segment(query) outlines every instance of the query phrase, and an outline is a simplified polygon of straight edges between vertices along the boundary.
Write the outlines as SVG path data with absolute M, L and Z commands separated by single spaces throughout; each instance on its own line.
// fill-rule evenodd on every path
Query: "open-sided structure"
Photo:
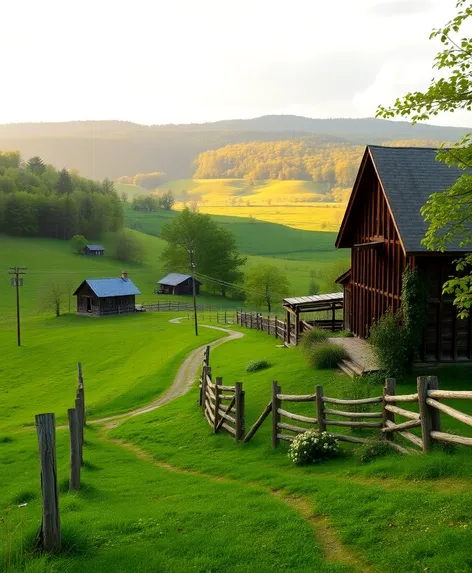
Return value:
M 307 330 L 311 330 L 314 326 L 328 330 L 335 331 L 343 329 L 343 320 L 336 317 L 336 311 L 343 309 L 343 300 L 344 296 L 342 292 L 336 292 L 336 293 L 287 298 L 283 300 L 283 307 L 286 312 L 286 319 L 287 323 L 285 343 L 296 345 L 298 344 L 301 334 Z M 320 319 L 312 318 L 308 320 L 302 320 L 301 315 L 308 313 L 318 313 L 320 312 L 329 313 L 330 318 Z

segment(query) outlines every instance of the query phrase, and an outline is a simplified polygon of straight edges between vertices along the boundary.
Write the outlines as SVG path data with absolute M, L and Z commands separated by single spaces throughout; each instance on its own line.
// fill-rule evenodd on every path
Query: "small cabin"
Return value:
M 187 274 L 171 273 L 158 282 L 158 289 L 155 290 L 156 294 L 190 295 L 193 294 L 192 276 Z M 202 282 L 195 278 L 195 291 L 198 296 Z
M 105 250 L 103 245 L 87 245 L 83 248 L 83 252 L 85 255 L 94 256 L 103 256 L 104 254 L 104 250 Z
M 402 275 L 406 266 L 419 269 L 427 278 L 429 289 L 427 321 L 420 343 L 419 360 L 426 362 L 472 361 L 472 317 L 459 318 L 453 302 L 454 296 L 442 292 L 442 285 L 454 271 L 454 260 L 468 252 L 459 242 L 449 245 L 445 252 L 430 251 L 421 243 L 429 226 L 421 214 L 421 209 L 432 193 L 439 193 L 451 187 L 464 172 L 436 160 L 437 150 L 431 148 L 367 146 L 336 242 L 336 248 L 350 249 L 351 269 L 336 280 L 344 289 L 344 327 L 360 338 L 367 338 L 371 326 L 389 309 L 396 311 L 402 304 Z
M 139 290 L 129 278 L 127 273 L 123 272 L 120 278 L 87 279 L 82 282 L 73 294 L 77 297 L 77 314 L 93 316 L 103 316 L 132 313 L 136 312 L 136 307 L 135 296 L 142 294 Z

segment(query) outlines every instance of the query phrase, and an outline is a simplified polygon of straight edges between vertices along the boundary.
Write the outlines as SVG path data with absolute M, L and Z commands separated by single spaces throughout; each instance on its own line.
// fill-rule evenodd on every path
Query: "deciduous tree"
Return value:
M 247 260 L 238 252 L 234 235 L 214 222 L 209 215 L 204 215 L 186 208 L 178 215 L 164 225 L 161 231 L 161 236 L 168 244 L 162 255 L 162 259 L 169 272 L 188 272 L 190 267 L 190 251 L 193 250 L 196 270 L 203 282 L 217 287 L 223 296 L 237 284 L 241 282 L 243 275 L 240 268 Z
M 276 303 L 282 303 L 283 298 L 287 296 L 289 292 L 289 281 L 287 276 L 279 267 L 272 265 L 260 265 L 251 269 L 246 276 L 244 283 L 244 287 L 246 294 L 246 299 L 249 303 L 259 307 L 266 306 L 269 314 Z

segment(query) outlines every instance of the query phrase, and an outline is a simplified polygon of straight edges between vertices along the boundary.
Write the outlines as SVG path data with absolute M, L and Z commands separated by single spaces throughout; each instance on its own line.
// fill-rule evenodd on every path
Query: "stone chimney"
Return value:
M 121 278 L 126 281 L 127 279 L 128 281 L 128 272 L 126 271 L 122 271 Z

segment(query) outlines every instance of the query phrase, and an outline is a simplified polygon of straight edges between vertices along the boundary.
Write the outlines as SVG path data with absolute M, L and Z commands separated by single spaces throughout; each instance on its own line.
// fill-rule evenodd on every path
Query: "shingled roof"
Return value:
M 441 192 L 452 186 L 464 172 L 456 167 L 449 167 L 444 163 L 436 160 L 437 149 L 431 148 L 407 147 L 387 147 L 371 145 L 366 148 L 366 154 L 372 159 L 405 249 L 407 253 L 425 252 L 429 250 L 421 242 L 428 228 L 428 224 L 424 220 L 420 211 L 422 207 L 433 193 Z M 460 247 L 457 243 L 448 245 L 448 252 L 462 252 L 471 251 L 470 247 L 466 248 Z M 355 191 L 349 202 L 355 201 Z M 346 223 L 344 220 L 340 232 L 340 236 Z M 349 217 L 349 206 L 345 217 Z M 337 245 L 341 237 L 338 236 Z

